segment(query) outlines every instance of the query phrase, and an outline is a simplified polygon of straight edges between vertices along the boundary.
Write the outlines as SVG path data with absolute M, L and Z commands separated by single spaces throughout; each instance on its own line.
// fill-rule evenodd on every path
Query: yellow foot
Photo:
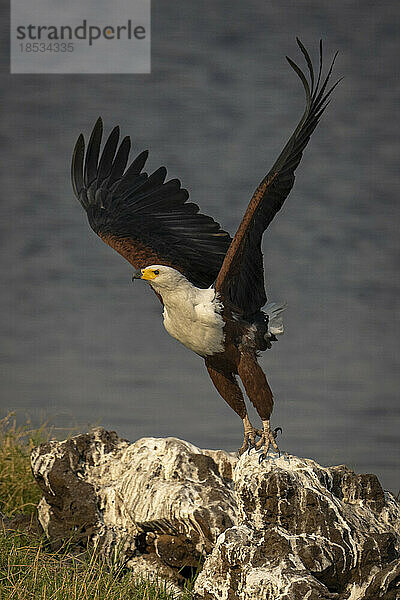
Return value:
M 266 459 L 270 446 L 280 455 L 280 451 L 276 441 L 277 434 L 282 431 L 281 427 L 277 427 L 271 432 L 269 420 L 265 420 L 263 423 L 263 431 L 259 441 L 256 444 L 256 450 L 263 449 L 263 450 L 259 457 L 259 463 Z
M 249 419 L 247 415 L 243 420 L 244 428 L 244 438 L 243 443 L 241 447 L 238 451 L 238 456 L 240 456 L 247 450 L 250 452 L 251 449 L 257 447 L 256 442 L 256 436 L 261 436 L 264 434 L 261 430 L 254 428 Z

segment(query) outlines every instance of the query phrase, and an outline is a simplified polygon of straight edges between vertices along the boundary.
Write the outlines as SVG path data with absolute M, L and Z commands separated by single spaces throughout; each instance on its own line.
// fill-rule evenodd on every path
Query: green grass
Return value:
M 37 504 L 41 497 L 41 493 L 32 476 L 31 471 L 29 457 L 32 448 L 50 437 L 50 430 L 43 427 L 39 429 L 31 429 L 29 424 L 22 427 L 18 427 L 14 418 L 10 415 L 0 421 L 0 510 L 9 516 L 19 512 L 30 513 L 34 512 Z
M 165 584 L 138 579 L 121 567 L 114 567 L 102 560 L 94 550 L 88 550 L 79 554 L 72 553 L 70 548 L 65 547 L 57 552 L 49 552 L 46 546 L 46 541 L 42 538 L 21 532 L 8 532 L 0 537 L 0 600 L 6 600 L 107 600 L 171 600 L 174 596 L 166 590 Z M 191 597 L 187 592 L 186 599 Z
M 17 531 L 0 527 L 0 600 L 156 600 L 173 600 L 174 595 L 167 591 L 165 583 L 161 581 L 156 582 L 135 577 L 127 570 L 117 564 L 113 565 L 101 558 L 94 548 L 80 549 L 67 542 L 57 551 L 52 550 L 45 537 L 30 531 Z M 46 426 L 35 430 L 28 426 L 18 427 L 11 416 L 0 421 L 0 511 L 11 517 L 20 513 L 29 514 L 34 520 L 36 512 L 36 506 L 41 497 L 41 493 L 35 482 L 31 473 L 29 458 L 30 451 L 37 444 L 51 437 L 51 432 Z M 193 581 L 187 585 L 183 596 L 184 600 L 190 600 Z

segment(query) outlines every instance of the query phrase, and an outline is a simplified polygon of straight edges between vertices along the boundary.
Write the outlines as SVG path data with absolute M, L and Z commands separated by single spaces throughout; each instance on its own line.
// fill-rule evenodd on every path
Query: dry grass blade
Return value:
M 174 595 L 168 591 L 166 583 L 139 579 L 120 566 L 117 554 L 115 558 L 115 564 L 101 558 L 95 548 L 87 549 L 75 547 L 72 540 L 66 541 L 58 551 L 50 551 L 46 540 L 30 528 L 19 531 L 6 528 L 7 518 L 2 525 L 0 520 L 0 600 L 174 600 Z M 41 493 L 32 476 L 29 457 L 31 449 L 40 443 L 49 439 L 54 430 L 44 426 L 34 430 L 29 423 L 22 427 L 17 425 L 14 414 L 0 420 L 0 511 L 11 517 L 14 528 L 21 512 L 28 513 L 34 519 L 36 506 L 41 497 Z M 181 600 L 188 600 L 192 597 L 190 587 Z M 29 515 L 23 523 L 29 524 Z

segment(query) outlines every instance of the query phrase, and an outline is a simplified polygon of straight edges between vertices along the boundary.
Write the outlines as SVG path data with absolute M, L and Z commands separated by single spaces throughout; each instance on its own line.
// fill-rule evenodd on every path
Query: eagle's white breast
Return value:
M 225 322 L 222 317 L 223 306 L 213 288 L 202 289 L 195 286 L 182 274 L 171 267 L 163 265 L 152 265 L 142 270 L 142 278 L 146 279 L 157 293 L 161 295 L 164 306 L 164 325 L 169 334 L 194 352 L 204 357 L 224 351 L 224 328 Z
M 225 324 L 221 316 L 222 306 L 216 297 L 215 289 L 201 289 L 191 286 L 192 289 L 178 288 L 167 294 L 163 294 L 164 310 L 164 325 L 169 334 L 194 352 L 204 357 L 223 351 L 224 333 L 223 329 Z

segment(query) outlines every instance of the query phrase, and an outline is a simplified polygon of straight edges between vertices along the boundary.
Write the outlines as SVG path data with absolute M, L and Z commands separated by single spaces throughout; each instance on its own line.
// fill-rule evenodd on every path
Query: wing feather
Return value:
M 81 191 L 84 187 L 83 170 L 83 166 L 85 146 L 84 139 L 81 133 L 76 143 L 73 154 L 72 158 L 71 169 L 71 175 L 73 190 L 75 195 L 82 204 L 82 198 L 80 198 Z M 83 203 L 83 207 L 86 208 Z
M 93 130 L 89 140 L 84 169 L 84 174 L 83 179 L 87 188 L 92 183 L 97 175 L 97 169 L 101 143 L 103 128 L 101 119 L 98 119 Z
M 108 185 L 111 185 L 120 179 L 125 171 L 129 156 L 131 145 L 130 137 L 126 136 L 123 140 L 120 146 L 117 151 L 111 171 L 109 177 Z
M 115 154 L 118 144 L 120 132 L 117 125 L 112 131 L 105 144 L 100 160 L 98 167 L 97 176 L 97 181 L 101 182 L 108 177 L 111 171 Z
M 304 150 L 324 111 L 329 103 L 329 99 L 339 80 L 326 92 L 337 54 L 335 54 L 327 73 L 321 85 L 322 67 L 322 42 L 320 42 L 319 70 L 316 84 L 312 61 L 304 45 L 298 38 L 297 42 L 305 59 L 309 73 L 309 80 L 297 64 L 291 59 L 287 57 L 288 62 L 299 77 L 305 90 L 306 102 L 305 110 L 295 130 L 271 169 L 261 182 L 255 191 L 240 225 L 229 248 L 215 283 L 216 289 L 245 315 L 249 318 L 261 309 L 267 300 L 264 284 L 264 274 L 261 244 L 263 233 L 282 206 L 293 186 L 295 178 L 295 171 L 301 159 Z
M 187 278 L 199 287 L 208 287 L 216 278 L 231 240 L 230 236 L 211 217 L 201 214 L 197 205 L 188 201 L 189 195 L 177 178 L 166 181 L 167 171 L 163 166 L 155 170 L 150 176 L 143 171 L 149 151 L 142 151 L 127 168 L 131 143 L 129 137 L 125 137 L 119 146 L 119 127 L 113 128 L 100 153 L 103 130 L 103 123 L 99 117 L 92 131 L 86 151 L 83 135 L 79 136 L 72 156 L 71 174 L 73 190 L 87 214 L 92 229 L 106 242 L 137 268 L 143 267 L 156 262 L 174 267 L 184 273 Z

